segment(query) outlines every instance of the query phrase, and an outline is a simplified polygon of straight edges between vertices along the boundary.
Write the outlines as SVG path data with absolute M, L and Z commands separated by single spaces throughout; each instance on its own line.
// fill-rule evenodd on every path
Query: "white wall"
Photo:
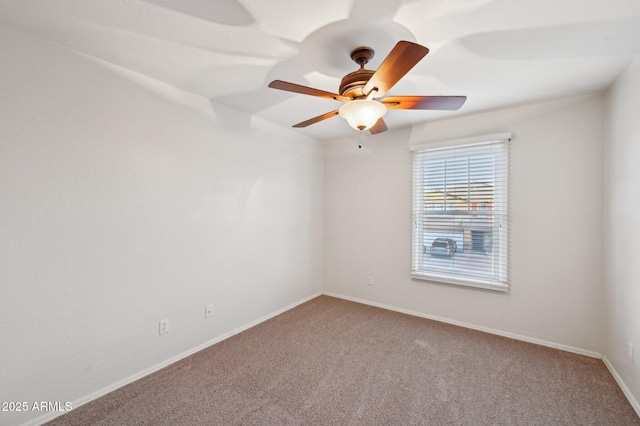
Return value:
M 0 305 L 0 401 L 78 401 L 116 383 L 321 291 L 322 287 L 322 235 L 323 149 L 320 143 L 120 69 L 0 25 Z M 11 414 L 0 412 L 0 424 L 22 423 L 43 413 Z M 170 333 L 158 336 L 158 320 L 170 318 Z M 214 317 L 204 320 L 205 303 L 214 304 Z
M 329 142 L 325 149 L 325 292 L 331 293 L 529 339 L 597 356 L 601 353 L 602 289 L 602 262 L 603 138 L 604 102 L 602 94 L 525 106 L 427 124 L 412 130 L 391 131 L 369 140 L 359 152 L 355 140 Z M 510 192 L 511 212 L 511 292 L 504 293 L 410 279 L 411 216 L 411 158 L 408 145 L 495 133 L 512 131 Z M 367 276 L 374 277 L 374 286 L 366 286 Z M 391 127 L 394 119 L 389 114 L 388 122 Z
M 639 260 L 640 243 L 640 125 L 638 113 L 640 109 L 640 56 L 636 58 L 610 89 L 608 100 L 607 140 L 605 152 L 605 211 L 604 215 L 605 255 L 605 326 L 604 355 L 623 383 L 623 387 L 636 409 L 640 412 L 640 321 L 640 264 Z M 627 354 L 627 346 L 630 341 L 635 347 L 635 360 L 633 364 Z

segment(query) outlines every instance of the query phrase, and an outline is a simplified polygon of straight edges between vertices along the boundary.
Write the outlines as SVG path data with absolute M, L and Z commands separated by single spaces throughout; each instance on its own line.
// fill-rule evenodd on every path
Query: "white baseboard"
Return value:
M 80 398 L 72 403 L 74 409 L 124 386 L 160 370 L 178 361 L 237 334 L 253 327 L 323 294 L 319 292 L 257 319 L 251 322 L 219 336 L 202 344 L 159 363 L 90 394 Z M 65 412 L 50 412 L 26 423 L 22 426 L 37 426 L 61 416 Z
M 324 295 L 338 298 L 402 313 L 437 321 L 467 328 L 484 332 L 540 345 L 549 347 L 598 359 L 602 359 L 602 354 L 597 352 L 587 350 L 544 340 L 530 337 L 472 324 L 449 319 L 388 305 L 354 297 L 328 292 L 323 292 Z
M 602 356 L 602 360 L 614 378 L 635 411 L 640 418 L 640 404 L 616 370 L 606 356 Z

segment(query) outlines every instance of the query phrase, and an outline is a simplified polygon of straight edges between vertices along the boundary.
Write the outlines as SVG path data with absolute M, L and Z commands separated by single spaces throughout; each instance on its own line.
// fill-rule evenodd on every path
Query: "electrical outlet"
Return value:
M 373 278 L 372 276 L 368 276 L 367 279 L 367 284 L 368 286 L 372 286 L 373 284 Z
M 208 318 L 212 316 L 213 314 L 213 305 L 206 305 L 205 308 L 205 318 Z
M 628 342 L 628 356 L 632 364 L 633 362 L 634 364 L 634 348 L 632 343 L 630 342 Z
M 164 319 L 166 320 L 160 320 L 159 325 L 159 334 L 164 334 L 168 332 L 169 330 L 169 319 Z

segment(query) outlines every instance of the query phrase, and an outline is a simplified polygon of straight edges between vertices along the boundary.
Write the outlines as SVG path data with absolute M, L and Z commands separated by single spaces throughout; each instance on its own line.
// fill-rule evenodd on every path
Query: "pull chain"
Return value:
M 358 148 L 361 149 L 362 147 L 361 143 L 362 141 L 363 134 L 363 130 L 360 130 L 358 140 Z

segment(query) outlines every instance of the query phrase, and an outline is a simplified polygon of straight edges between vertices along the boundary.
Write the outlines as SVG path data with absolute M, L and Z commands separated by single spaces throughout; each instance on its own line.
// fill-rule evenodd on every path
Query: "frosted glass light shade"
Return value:
M 346 120 L 351 127 L 358 130 L 365 130 L 375 125 L 378 120 L 386 114 L 386 108 L 382 103 L 375 101 L 362 99 L 360 100 L 354 100 L 344 104 L 339 110 L 339 115 Z

